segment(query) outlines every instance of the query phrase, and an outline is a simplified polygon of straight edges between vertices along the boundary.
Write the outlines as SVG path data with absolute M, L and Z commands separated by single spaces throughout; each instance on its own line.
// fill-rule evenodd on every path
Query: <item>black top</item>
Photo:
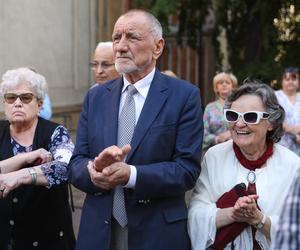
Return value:
M 4 199 L 0 199 L 0 250 L 7 250 L 8 244 L 12 244 L 13 250 L 28 250 L 32 249 L 47 250 L 72 250 L 75 246 L 75 239 L 72 224 L 72 220 L 68 197 L 68 190 L 66 185 L 59 186 L 49 189 L 43 186 L 23 185 L 13 191 Z M 32 150 L 43 148 L 47 150 L 53 133 L 58 124 L 39 118 L 33 141 Z M 11 140 L 8 121 L 0 121 L 0 160 L 4 160 L 13 156 Z

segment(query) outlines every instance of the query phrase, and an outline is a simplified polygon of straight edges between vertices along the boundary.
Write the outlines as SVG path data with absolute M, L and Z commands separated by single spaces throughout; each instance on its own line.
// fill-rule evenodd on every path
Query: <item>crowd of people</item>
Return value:
M 216 100 L 208 104 L 202 114 L 199 89 L 169 71 L 161 72 L 157 69 L 157 61 L 165 48 L 161 24 L 152 14 L 143 10 L 130 10 L 118 18 L 115 24 L 111 42 L 102 42 L 97 45 L 90 66 L 94 73 L 95 83 L 86 94 L 78 124 L 75 146 L 66 128 L 49 120 L 52 115 L 44 117 L 42 110 L 48 97 L 46 79 L 34 69 L 25 67 L 9 70 L 2 76 L 0 88 L 6 119 L 0 122 L 0 250 L 73 250 L 149 250 L 262 249 L 299 249 L 300 243 L 298 215 L 300 211 L 300 105 L 298 69 L 292 67 L 284 69 L 280 91 L 275 91 L 267 84 L 248 79 L 239 85 L 236 77 L 232 73 L 220 72 L 214 77 L 213 84 Z M 68 195 L 68 182 L 86 193 L 78 236 L 75 241 Z M 187 208 L 185 193 L 194 190 Z

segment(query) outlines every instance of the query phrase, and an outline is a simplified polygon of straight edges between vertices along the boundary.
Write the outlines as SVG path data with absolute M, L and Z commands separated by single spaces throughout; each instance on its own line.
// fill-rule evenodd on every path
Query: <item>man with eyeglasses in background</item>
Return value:
M 94 73 L 94 78 L 96 83 L 91 87 L 94 87 L 98 85 L 96 84 L 101 84 L 118 77 L 119 75 L 115 68 L 113 55 L 113 51 L 112 42 L 99 42 L 94 52 L 93 59 L 89 64 Z

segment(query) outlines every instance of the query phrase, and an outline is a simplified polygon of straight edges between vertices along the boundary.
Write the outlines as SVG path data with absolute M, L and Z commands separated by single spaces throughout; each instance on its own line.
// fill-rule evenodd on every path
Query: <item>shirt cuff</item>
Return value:
M 131 171 L 130 172 L 130 176 L 128 182 L 127 181 L 126 185 L 123 186 L 126 188 L 130 188 L 134 189 L 135 188 L 137 173 L 136 167 L 132 165 L 129 165 Z

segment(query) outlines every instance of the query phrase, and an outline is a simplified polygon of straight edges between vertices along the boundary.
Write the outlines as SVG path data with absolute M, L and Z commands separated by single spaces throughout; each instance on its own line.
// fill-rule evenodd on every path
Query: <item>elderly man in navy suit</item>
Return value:
M 182 80 L 161 74 L 156 68 L 156 62 L 162 53 L 164 46 L 161 25 L 153 15 L 143 10 L 131 10 L 120 17 L 115 24 L 112 36 L 116 70 L 120 73 L 121 77 L 89 90 L 85 98 L 83 110 L 79 119 L 76 147 L 71 162 L 70 180 L 78 188 L 87 193 L 83 209 L 76 250 L 187 250 L 191 248 L 187 232 L 187 210 L 185 202 L 185 192 L 193 188 L 200 173 L 200 159 L 203 131 L 202 114 L 198 88 Z

